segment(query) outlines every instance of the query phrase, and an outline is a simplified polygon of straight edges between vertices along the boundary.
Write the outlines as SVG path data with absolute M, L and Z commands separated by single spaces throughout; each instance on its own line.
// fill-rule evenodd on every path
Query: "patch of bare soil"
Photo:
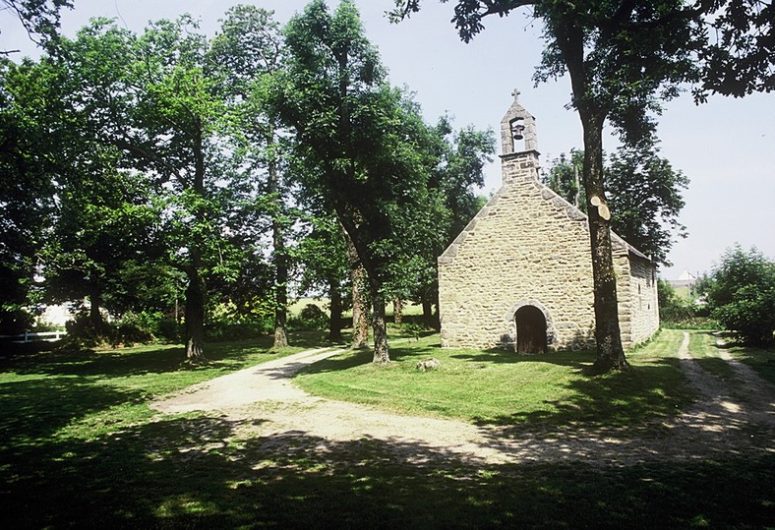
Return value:
M 300 448 L 322 452 L 339 442 L 378 440 L 393 446 L 397 460 L 417 462 L 449 458 L 477 463 L 499 463 L 537 461 L 587 461 L 607 465 L 623 465 L 647 460 L 697 459 L 742 453 L 774 452 L 775 435 L 775 390 L 743 365 L 727 359 L 739 374 L 749 400 L 738 399 L 739 392 L 704 371 L 688 353 L 689 336 L 687 332 L 678 352 L 682 368 L 701 397 L 694 405 L 671 421 L 623 429 L 586 429 L 573 426 L 547 431 L 516 427 L 479 426 L 456 420 L 401 415 L 364 406 L 311 396 L 292 384 L 292 376 L 307 365 L 337 354 L 343 350 L 315 349 L 278 359 L 197 385 L 182 393 L 154 403 L 153 407 L 164 414 L 193 411 L 218 411 L 236 425 L 232 434 L 233 440 L 256 439 L 267 449 L 283 452 L 290 449 L 289 444 L 302 444 L 308 439 L 313 446 Z

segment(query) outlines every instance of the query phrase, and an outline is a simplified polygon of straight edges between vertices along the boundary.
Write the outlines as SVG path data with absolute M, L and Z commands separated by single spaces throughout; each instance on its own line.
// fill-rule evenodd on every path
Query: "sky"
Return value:
M 399 24 L 391 24 L 384 13 L 391 8 L 394 0 L 357 0 L 368 39 L 376 45 L 393 85 L 409 87 L 422 107 L 426 121 L 434 122 L 445 113 L 453 116 L 456 129 L 471 124 L 480 129 L 498 130 L 500 120 L 512 101 L 511 91 L 518 88 L 522 105 L 536 117 L 539 150 L 544 168 L 559 154 L 582 146 L 581 126 L 576 112 L 567 108 L 571 96 L 568 78 L 533 86 L 532 75 L 541 57 L 541 25 L 519 10 L 504 18 L 485 19 L 485 29 L 469 45 L 461 42 L 450 20 L 454 3 L 424 0 L 422 12 Z M 667 103 L 659 121 L 662 155 L 691 179 L 680 220 L 688 228 L 689 238 L 678 240 L 668 258 L 674 266 L 661 268 L 660 276 L 674 280 L 685 270 L 696 274 L 710 271 L 725 250 L 737 242 L 747 249 L 754 245 L 770 258 L 775 258 L 775 94 L 757 94 L 741 99 L 713 97 L 705 105 L 695 106 L 689 93 Z M 238 1 L 190 0 L 74 0 L 75 8 L 62 13 L 62 32 L 70 37 L 91 18 L 100 16 L 118 19 L 119 24 L 139 33 L 150 19 L 174 18 L 188 12 L 201 21 L 201 29 L 210 35 L 216 32 L 224 12 Z M 21 49 L 14 57 L 40 55 L 20 24 L 7 12 L 0 12 L 0 49 Z M 276 20 L 283 24 L 304 7 L 305 0 L 241 0 L 274 11 Z M 500 163 L 497 159 L 487 167 L 484 193 L 494 192 L 500 185 Z M 617 139 L 609 133 L 604 141 L 607 152 L 615 150 Z M 329 6 L 336 6 L 336 0 L 328 0 Z

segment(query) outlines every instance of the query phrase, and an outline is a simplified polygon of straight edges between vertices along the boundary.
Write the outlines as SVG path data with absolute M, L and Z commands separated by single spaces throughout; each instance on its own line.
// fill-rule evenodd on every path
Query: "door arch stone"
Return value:
M 537 300 L 531 299 L 520 301 L 512 305 L 509 310 L 504 316 L 504 320 L 511 329 L 510 333 L 501 340 L 505 347 L 507 342 L 517 353 L 525 349 L 525 329 L 523 325 L 532 323 L 537 335 L 531 342 L 536 345 L 530 353 L 544 353 L 555 347 L 556 333 L 553 321 L 546 307 Z M 520 320 L 522 320 L 523 327 L 520 331 Z M 517 318 L 518 314 L 528 320 Z M 519 340 L 522 335 L 522 341 Z
M 545 353 L 547 348 L 547 324 L 546 319 L 542 311 L 533 305 L 526 305 L 521 307 L 516 311 L 514 316 L 516 327 L 516 349 L 517 353 L 525 353 L 530 354 Z

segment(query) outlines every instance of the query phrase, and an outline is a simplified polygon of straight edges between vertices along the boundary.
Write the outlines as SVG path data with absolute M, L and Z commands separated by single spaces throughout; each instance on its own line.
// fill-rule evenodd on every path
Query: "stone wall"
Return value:
M 516 337 L 514 314 L 520 306 L 528 304 L 540 308 L 547 319 L 548 349 L 588 348 L 593 342 L 594 319 L 591 264 L 586 219 L 584 215 L 537 181 L 538 154 L 532 151 L 503 156 L 503 186 L 439 259 L 440 310 L 443 346 L 487 348 L 500 346 L 513 347 Z
M 520 306 L 533 305 L 542 311 L 547 321 L 547 345 L 549 350 L 594 348 L 594 317 L 592 272 L 587 217 L 537 180 L 538 152 L 528 151 L 502 155 L 503 185 L 439 259 L 439 303 L 443 346 L 486 349 L 496 347 L 514 348 L 516 340 L 515 312 Z M 658 325 L 655 285 L 647 271 L 651 265 L 649 261 L 631 254 L 633 250 L 618 236 L 612 235 L 622 337 L 625 347 L 649 337 Z
M 632 345 L 648 339 L 659 328 L 658 298 L 657 294 L 656 273 L 654 266 L 650 261 L 636 256 L 630 256 L 630 282 L 629 291 L 631 298 L 631 320 L 630 328 Z

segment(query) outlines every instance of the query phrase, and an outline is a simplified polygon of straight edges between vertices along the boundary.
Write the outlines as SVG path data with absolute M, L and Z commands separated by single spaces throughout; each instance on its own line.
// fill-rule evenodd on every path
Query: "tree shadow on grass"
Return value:
M 19 356 L 6 360 L 0 368 L 13 370 L 18 373 L 33 374 L 94 376 L 127 376 L 166 373 L 181 370 L 201 370 L 220 369 L 227 370 L 230 365 L 244 363 L 249 356 L 259 353 L 270 354 L 276 353 L 273 349 L 271 336 L 232 342 L 217 342 L 206 345 L 206 362 L 195 365 L 185 364 L 185 350 L 183 346 L 175 345 L 165 345 L 105 350 L 85 350 L 74 352 L 47 351 L 31 355 Z M 300 348 L 311 344 L 318 347 L 318 332 L 304 332 L 291 335 Z
M 16 445 L 36 445 L 39 440 L 51 436 L 63 427 L 91 413 L 100 411 L 116 405 L 142 402 L 146 400 L 142 391 L 119 390 L 106 385 L 97 385 L 70 378 L 52 378 L 13 381 L 3 382 L 0 386 L 0 408 L 3 412 L 0 416 L 0 430 L 3 434 L 0 443 L 0 449 L 7 449 Z
M 467 350 L 449 354 L 450 358 L 470 363 L 472 370 L 487 365 L 516 365 L 545 364 L 569 368 L 574 377 L 563 383 L 572 392 L 563 392 L 562 399 L 544 401 L 542 410 L 509 410 L 506 399 L 502 414 L 480 418 L 474 422 L 482 426 L 498 426 L 500 435 L 512 437 L 536 430 L 569 430 L 575 428 L 594 428 L 627 429 L 632 433 L 655 429 L 653 424 L 674 416 L 696 397 L 680 368 L 678 360 L 673 358 L 661 358 L 645 363 L 634 364 L 629 370 L 596 376 L 587 376 L 587 369 L 595 360 L 595 352 L 583 351 L 559 352 L 536 355 L 522 355 L 497 349 L 485 351 Z M 354 351 L 315 363 L 303 369 L 303 373 L 312 374 L 343 371 L 371 363 L 372 355 L 370 351 Z M 391 357 L 397 361 L 411 361 L 440 355 L 439 346 L 423 343 L 402 345 L 391 349 Z
M 369 348 L 348 350 L 335 356 L 304 366 L 299 372 L 309 374 L 343 371 L 360 366 L 367 366 L 373 363 L 373 351 Z M 411 361 L 415 359 L 432 357 L 438 350 L 438 345 L 431 345 L 411 342 L 400 345 L 389 347 L 391 361 Z M 280 372 L 285 376 L 285 371 Z
M 482 363 L 506 364 L 529 363 L 543 363 L 570 366 L 579 371 L 585 371 L 595 360 L 595 353 L 587 350 L 573 351 L 562 351 L 539 354 L 521 354 L 500 348 L 493 348 L 481 351 L 473 350 L 451 355 L 452 358 Z
M 221 417 L 172 418 L 137 426 L 90 441 L 70 440 L 33 447 L 22 447 L 18 458 L 2 466 L 7 482 L 0 487 L 1 519 L 8 528 L 49 526 L 215 528 L 274 526 L 280 528 L 393 528 L 538 527 L 589 528 L 719 526 L 764 526 L 773 520 L 775 457 L 687 463 L 653 463 L 627 467 L 605 467 L 593 462 L 493 465 L 461 460 L 454 454 L 417 443 L 369 439 L 337 443 L 294 430 L 230 443 L 236 424 Z
M 758 374 L 772 385 L 775 386 L 775 348 L 771 347 L 767 348 L 763 348 L 739 345 L 727 346 L 724 349 L 728 349 L 733 357 L 754 369 Z
M 654 423 L 672 417 L 696 397 L 695 393 L 690 389 L 676 359 L 666 358 L 643 365 L 634 366 L 625 371 L 609 373 L 601 376 L 578 378 L 569 381 L 566 386 L 572 390 L 562 400 L 548 401 L 551 410 L 507 412 L 499 416 L 477 423 L 508 427 L 499 431 L 505 435 L 518 435 L 529 429 L 560 429 L 567 431 L 579 428 L 600 428 L 625 429 L 630 437 L 654 428 Z M 584 366 L 572 360 L 568 364 L 578 371 L 583 371 Z M 555 359 L 556 364 L 564 364 Z

